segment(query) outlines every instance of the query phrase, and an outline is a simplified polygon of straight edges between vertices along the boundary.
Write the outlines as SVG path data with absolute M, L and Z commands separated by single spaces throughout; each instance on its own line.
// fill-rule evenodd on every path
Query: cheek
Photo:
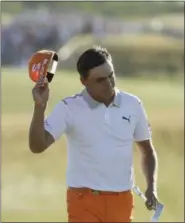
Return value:
M 103 89 L 103 88 L 100 84 L 96 84 L 94 87 L 94 92 L 96 93 L 97 91 L 97 93 L 102 91 Z
M 105 83 L 93 83 L 92 85 L 92 83 L 88 85 L 89 90 L 93 93 L 97 95 L 98 94 L 102 94 L 100 93 L 104 94 L 105 92 L 106 90 L 107 92 L 107 87 Z
M 89 86 L 87 86 L 90 91 L 94 94 L 98 94 L 96 93 L 99 92 L 100 88 L 98 85 L 98 84 L 95 83 L 91 84 L 93 83 L 89 84 L 87 85 Z
M 93 83 L 89 83 L 88 85 L 89 89 L 91 89 L 95 91 L 96 91 L 96 90 L 101 88 L 101 84 L 94 82 Z

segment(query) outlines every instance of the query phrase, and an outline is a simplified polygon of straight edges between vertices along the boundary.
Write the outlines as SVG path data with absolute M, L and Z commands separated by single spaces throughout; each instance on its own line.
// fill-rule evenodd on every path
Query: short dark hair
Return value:
M 112 62 L 112 59 L 110 54 L 107 50 L 106 48 L 103 48 L 99 46 L 95 46 L 85 51 L 79 58 L 77 62 L 77 70 L 81 77 L 87 78 L 88 77 L 88 73 L 90 69 L 94 69 L 93 68 L 103 64 L 108 60 Z

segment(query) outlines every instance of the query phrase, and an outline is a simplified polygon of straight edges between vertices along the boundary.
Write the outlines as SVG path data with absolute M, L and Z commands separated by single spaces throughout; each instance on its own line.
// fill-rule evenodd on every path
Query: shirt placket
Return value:
M 110 107 L 105 107 L 104 116 L 104 124 L 109 126 L 110 124 Z

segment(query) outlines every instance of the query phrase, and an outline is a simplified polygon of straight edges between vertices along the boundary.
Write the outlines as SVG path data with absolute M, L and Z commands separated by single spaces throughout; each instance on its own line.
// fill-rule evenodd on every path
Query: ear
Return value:
M 80 80 L 82 84 L 82 85 L 86 86 L 86 81 L 81 75 Z

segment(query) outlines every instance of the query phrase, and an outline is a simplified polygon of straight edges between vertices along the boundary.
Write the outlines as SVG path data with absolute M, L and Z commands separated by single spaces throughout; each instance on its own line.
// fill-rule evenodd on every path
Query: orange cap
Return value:
M 41 78 L 47 77 L 48 75 L 48 73 L 51 74 L 48 70 L 52 65 L 53 67 L 53 62 L 55 62 L 55 69 L 52 69 L 53 73 L 52 73 L 52 77 L 49 82 L 51 82 L 52 79 L 56 70 L 56 67 L 58 62 L 58 58 L 57 54 L 53 51 L 49 50 L 40 50 L 33 54 L 29 60 L 28 71 L 29 69 L 29 75 L 30 79 L 34 82 L 36 82 Z

